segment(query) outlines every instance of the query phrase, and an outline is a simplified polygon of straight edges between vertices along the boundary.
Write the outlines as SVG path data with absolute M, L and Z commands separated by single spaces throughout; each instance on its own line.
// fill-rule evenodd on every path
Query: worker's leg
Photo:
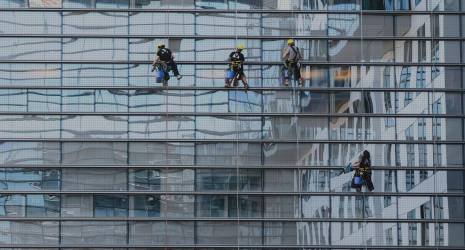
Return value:
M 297 64 L 295 64 L 294 73 L 294 79 L 298 81 L 300 86 L 303 86 L 303 78 L 302 78 L 300 70 L 301 70 L 300 66 Z
M 240 76 L 241 81 L 242 81 L 245 88 L 247 89 L 249 85 L 248 86 L 248 81 L 244 73 L 242 72 Z
M 170 67 L 174 74 L 176 76 L 180 75 L 178 70 L 177 65 L 174 61 L 175 60 L 171 60 L 171 61 L 167 63 Z
M 365 179 L 366 186 L 369 191 L 373 191 L 374 190 L 374 186 L 371 178 L 371 175 L 368 175 Z

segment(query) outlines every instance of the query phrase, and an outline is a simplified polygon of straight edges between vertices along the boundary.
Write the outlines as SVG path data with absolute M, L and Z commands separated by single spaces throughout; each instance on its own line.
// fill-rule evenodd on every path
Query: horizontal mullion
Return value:
M 448 14 L 463 14 L 463 11 L 458 10 L 456 11 L 443 11 L 431 10 L 427 11 L 411 10 L 284 10 L 262 9 L 208 9 L 198 8 L 192 9 L 186 8 L 187 9 L 166 8 L 149 8 L 145 9 L 135 8 L 60 8 L 19 8 L 6 8 L 0 9 L 0 12 L 19 11 L 42 12 L 46 11 L 47 12 L 126 12 L 137 13 L 141 12 L 160 13 L 213 13 L 211 14 L 220 13 L 229 13 L 233 14 L 237 13 L 240 14 L 244 13 L 255 14 L 300 14 L 361 14 L 368 15 L 372 14 L 391 15 L 402 15 L 425 14 L 441 15 Z
M 20 112 L 14 111 L 10 112 L 6 111 L 1 111 L 0 116 L 10 116 L 14 115 L 23 116 L 180 116 L 225 117 L 237 117 L 238 120 L 243 117 L 283 117 L 281 116 L 290 117 L 314 117 L 321 118 L 328 117 L 347 118 L 345 117 L 368 118 L 374 117 L 383 118 L 465 118 L 465 115 L 457 114 L 452 115 L 450 114 L 386 114 L 364 113 L 354 113 L 350 114 L 346 113 L 319 114 L 303 113 L 268 113 L 224 112 L 210 112 L 212 113 L 204 112 L 34 112 Z
M 94 165 L 69 165 L 65 164 L 55 165 L 14 165 L 0 164 L 0 169 L 11 168 L 18 169 L 16 168 L 31 169 L 47 169 L 70 168 L 81 168 L 98 169 L 102 168 L 121 169 L 253 169 L 257 170 L 266 169 L 276 169 L 299 170 L 338 170 L 342 172 L 343 166 L 333 166 L 321 165 L 317 166 L 295 165 L 257 165 L 253 166 L 235 165 Z M 374 171 L 381 170 L 394 170 L 398 171 L 413 170 L 440 171 L 465 171 L 465 166 L 459 167 L 428 166 L 415 167 L 403 166 L 394 167 L 384 166 L 377 166 L 373 165 L 372 167 Z
M 465 197 L 465 192 L 433 193 L 405 192 L 354 192 L 322 192 L 300 191 L 288 192 L 284 191 L 280 192 L 272 191 L 163 191 L 159 190 L 141 191 L 134 191 L 110 190 L 106 191 L 98 190 L 91 190 L 93 191 L 85 190 L 80 191 L 74 190 L 67 191 L 65 190 L 42 190 L 38 191 L 24 190 L 1 190 L 0 194 L 6 195 L 7 194 L 47 194 L 51 195 L 84 194 L 110 194 L 133 195 L 227 195 L 232 196 L 236 195 L 263 196 L 298 196 L 302 195 L 319 196 L 374 196 L 412 197 L 430 197 L 434 196 L 445 197 Z
M 105 221 L 148 222 L 146 221 L 153 222 L 159 221 L 168 222 L 180 222 L 201 221 L 228 222 L 228 221 L 235 222 L 333 222 L 337 223 L 346 222 L 385 223 L 461 223 L 465 223 L 465 219 L 410 219 L 378 218 L 273 218 L 257 217 L 253 218 L 247 217 L 192 217 L 180 218 L 158 217 L 0 217 L 0 221 L 63 221 Z
M 37 86 L 27 85 L 20 85 L 16 86 L 8 85 L 1 85 L 0 89 L 18 89 L 31 91 L 44 89 L 49 90 L 128 90 L 144 90 L 153 91 L 186 90 L 211 91 L 243 91 L 242 87 L 227 88 L 222 86 L 170 86 L 164 87 L 154 82 L 152 86 L 102 86 L 47 86 L 41 85 Z M 249 87 L 248 91 L 256 92 L 263 91 L 301 91 L 324 92 L 354 92 L 358 91 L 373 92 L 453 92 L 464 93 L 465 89 L 427 88 L 393 88 L 385 87 L 387 88 L 371 87 L 299 87 Z M 119 93 L 116 95 L 125 95 Z
M 17 63 L 26 64 L 147 64 L 151 65 L 154 61 L 146 60 L 13 60 L 1 59 L 0 63 L 4 63 L 13 64 Z M 393 62 L 323 62 L 301 61 L 301 65 L 316 66 L 439 66 L 465 66 L 465 63 L 415 63 Z M 177 65 L 228 65 L 228 61 L 177 61 Z M 246 61 L 243 65 L 283 65 L 283 62 L 276 61 L 262 62 Z
M 0 244 L 0 248 L 16 249 L 23 248 L 39 249 L 44 248 L 54 248 L 73 249 L 77 248 L 82 249 L 119 249 L 129 247 L 127 248 L 144 249 L 184 249 L 182 248 L 191 249 L 229 249 L 233 248 L 256 249 L 328 249 L 352 249 L 357 250 L 364 249 L 411 249 L 426 250 L 430 249 L 439 250 L 464 250 L 463 246 L 409 246 L 403 245 L 399 246 L 395 245 L 389 246 L 377 245 L 370 245 L 368 248 L 364 245 L 307 245 L 303 244 L 287 245 L 261 245 L 233 244 L 228 245 L 210 244 L 212 245 L 204 244 L 182 244 L 178 245 L 174 244 L 161 244 L 143 245 L 139 244 L 135 245 L 127 244 L 129 245 L 113 244 L 92 244 L 87 243 L 83 244 L 60 244 L 56 245 L 52 244 L 43 244 L 39 246 L 36 244 Z
M 459 145 L 464 144 L 464 141 L 446 141 L 424 140 L 419 140 L 415 141 L 407 140 L 402 141 L 398 140 L 326 140 L 316 139 L 318 140 L 304 139 L 227 139 L 155 139 L 125 138 L 47 138 L 0 138 L 0 141 L 5 142 L 161 142 L 184 143 L 262 143 L 298 143 L 335 144 L 337 143 L 342 144 L 399 144 L 403 145 L 410 144 L 428 144 L 451 145 Z
M 223 39 L 254 39 L 265 40 L 288 39 L 290 36 L 276 35 L 266 35 L 262 36 L 256 35 L 240 35 L 236 36 L 228 35 L 141 35 L 119 34 L 105 35 L 107 34 L 26 34 L 22 33 L 20 34 L 0 34 L 0 37 L 15 38 L 109 38 L 113 39 L 118 38 L 157 39 L 161 38 L 166 39 L 214 39 L 218 40 Z M 294 39 L 329 40 L 386 40 L 390 41 L 395 40 L 415 40 L 438 41 L 447 40 L 460 41 L 465 40 L 465 38 L 456 36 L 452 37 L 413 37 L 391 36 L 321 36 L 297 35 L 291 37 Z

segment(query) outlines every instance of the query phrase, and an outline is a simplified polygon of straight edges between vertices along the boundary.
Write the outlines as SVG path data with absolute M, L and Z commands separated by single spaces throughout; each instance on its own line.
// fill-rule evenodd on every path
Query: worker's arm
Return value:
M 154 65 L 159 62 L 160 59 L 159 58 L 158 54 L 155 54 L 155 55 L 152 65 Z
M 352 166 L 353 169 L 356 169 L 360 167 L 360 161 L 357 161 L 353 163 Z
M 283 52 L 282 59 L 285 61 L 288 59 L 290 51 L 288 46 L 287 48 L 285 48 Z

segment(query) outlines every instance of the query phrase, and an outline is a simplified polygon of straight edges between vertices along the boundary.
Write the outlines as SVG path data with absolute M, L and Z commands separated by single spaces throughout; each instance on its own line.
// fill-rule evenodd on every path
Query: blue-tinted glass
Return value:
M 59 170 L 53 169 L 42 170 L 26 169 L 20 169 L 2 168 L 0 172 L 1 176 L 0 185 L 2 190 L 27 190 L 31 191 L 40 190 L 58 190 L 60 186 L 60 174 Z
M 28 194 L 26 197 L 26 217 L 58 217 L 60 213 L 60 195 L 34 195 Z
M 25 215 L 25 209 L 26 205 L 25 196 L 23 195 L 0 195 L 0 216 L 3 217 L 24 217 Z

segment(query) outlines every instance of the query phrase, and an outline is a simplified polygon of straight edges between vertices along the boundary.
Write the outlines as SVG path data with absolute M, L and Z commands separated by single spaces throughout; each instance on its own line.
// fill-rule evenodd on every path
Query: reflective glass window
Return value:
M 64 164 L 87 165 L 122 165 L 127 163 L 128 156 L 127 147 L 127 143 L 109 142 L 67 142 L 62 144 L 62 161 Z
M 0 143 L 0 163 L 7 165 L 21 165 L 25 164 L 42 165 L 51 165 L 59 163 L 60 155 L 60 148 L 58 143 L 52 142 L 10 142 L 7 141 Z
M 0 195 L 0 216 L 3 217 L 24 217 L 25 215 L 26 200 L 24 195 Z
M 53 221 L 0 221 L 0 233 L 4 236 L 0 238 L 0 243 L 5 244 L 10 244 L 17 245 L 21 244 L 38 246 L 36 245 L 54 245 L 58 244 L 59 238 L 59 222 Z
M 194 158 L 194 143 L 180 143 L 144 142 L 130 142 L 129 145 L 129 164 L 134 165 L 188 165 L 193 164 Z
M 139 195 L 137 196 L 131 196 L 130 199 L 130 216 L 137 217 L 159 217 L 160 215 L 160 197 L 155 195 Z
M 137 245 L 138 244 L 143 245 L 141 244 L 159 245 L 163 244 L 178 245 L 183 245 L 194 244 L 194 240 L 195 236 L 194 231 L 194 222 L 190 221 L 171 221 L 167 222 L 163 221 L 156 221 L 148 222 L 138 221 L 136 222 L 130 222 L 129 227 L 129 243 Z
M 61 174 L 58 169 L 34 169 L 12 168 L 2 168 L 0 172 L 1 178 L 0 185 L 2 190 L 20 190 L 27 191 L 48 190 L 59 190 L 60 186 Z
M 125 169 L 106 169 L 84 168 L 77 169 L 71 168 L 63 168 L 62 171 L 62 186 L 63 190 L 127 190 L 127 173 Z
M 28 12 L 17 11 L 13 12 L 2 12 L 0 19 L 0 32 L 6 34 L 60 34 L 61 30 L 61 18 L 59 12 Z M 0 2 L 0 6 L 4 7 L 2 3 L 5 2 L 14 3 L 14 2 L 18 3 L 20 1 L 13 1 L 8 0 Z
M 236 169 L 198 169 L 196 172 L 196 190 L 203 191 L 232 191 L 236 190 L 245 191 L 261 191 L 261 184 L 262 180 L 261 171 L 256 169 L 240 169 L 238 173 Z
M 116 222 L 114 221 L 65 221 L 61 223 L 61 241 L 65 244 L 82 244 L 86 245 L 99 244 L 114 245 L 119 246 L 126 243 L 127 237 L 127 223 L 123 221 Z M 103 234 L 106 237 L 102 237 Z
M 69 194 L 61 196 L 61 217 L 93 217 L 93 195 L 81 195 Z
M 128 34 L 128 14 L 124 12 L 63 12 L 63 34 L 100 34 L 123 35 Z
M 26 197 L 26 217 L 59 217 L 60 213 L 60 195 L 36 195 L 28 194 Z
M 124 195 L 94 195 L 94 213 L 95 217 L 126 217 L 128 214 L 128 197 Z

